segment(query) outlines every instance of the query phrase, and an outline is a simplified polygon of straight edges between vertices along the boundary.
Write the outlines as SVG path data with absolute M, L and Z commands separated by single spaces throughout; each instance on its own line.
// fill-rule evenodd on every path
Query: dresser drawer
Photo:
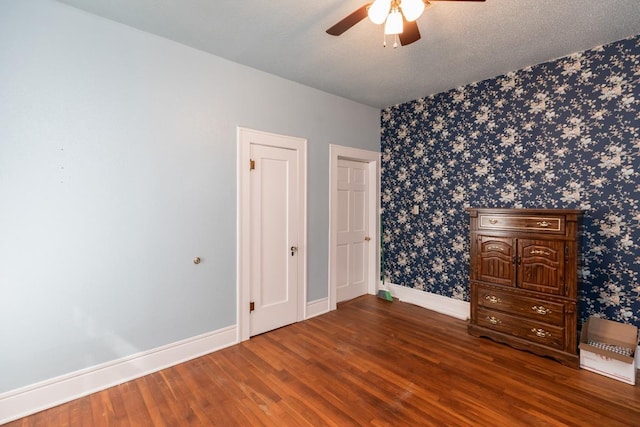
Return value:
M 477 324 L 481 326 L 547 346 L 561 350 L 564 350 L 564 328 L 552 326 L 547 324 L 507 314 L 502 312 L 478 308 L 477 317 Z
M 495 230 L 524 231 L 540 233 L 565 234 L 565 218 L 562 216 L 531 216 L 519 215 L 497 214 L 478 214 L 478 229 L 484 229 Z
M 477 288 L 477 306 L 492 310 L 497 310 L 512 314 L 529 318 L 533 320 L 560 327 L 564 327 L 565 308 L 565 304 L 558 302 L 554 302 L 531 297 L 521 294 L 497 289 L 493 287 L 476 284 Z

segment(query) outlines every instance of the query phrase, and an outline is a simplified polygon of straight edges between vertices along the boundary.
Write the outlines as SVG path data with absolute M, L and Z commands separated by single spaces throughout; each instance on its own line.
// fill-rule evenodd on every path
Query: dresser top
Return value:
M 467 208 L 465 209 L 471 216 L 475 216 L 478 214 L 498 214 L 521 215 L 582 215 L 586 210 L 574 209 L 557 209 L 535 208 Z

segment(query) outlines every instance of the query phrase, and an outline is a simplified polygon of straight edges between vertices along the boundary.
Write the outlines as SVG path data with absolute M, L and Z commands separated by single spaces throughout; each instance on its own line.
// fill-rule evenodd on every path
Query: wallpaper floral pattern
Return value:
M 382 198 L 386 276 L 390 282 L 462 300 L 469 300 L 468 216 L 465 207 L 584 208 L 582 289 L 580 299 L 582 320 L 595 315 L 640 326 L 640 35 L 584 52 L 385 109 L 381 113 Z

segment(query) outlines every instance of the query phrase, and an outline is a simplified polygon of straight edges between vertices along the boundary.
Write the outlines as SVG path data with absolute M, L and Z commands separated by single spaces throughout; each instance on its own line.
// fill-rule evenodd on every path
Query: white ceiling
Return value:
M 339 37 L 327 35 L 325 30 L 364 4 L 366 0 L 61 0 L 66 3 L 103 17 L 149 32 L 251 67 L 371 106 L 381 108 L 496 76 L 640 33 L 640 0 L 488 0 L 484 2 L 434 1 L 418 21 L 422 39 L 406 47 L 382 47 L 383 29 L 365 19 Z

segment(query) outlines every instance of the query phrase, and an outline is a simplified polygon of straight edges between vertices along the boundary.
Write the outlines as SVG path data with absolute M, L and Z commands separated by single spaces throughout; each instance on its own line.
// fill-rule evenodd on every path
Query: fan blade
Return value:
M 418 27 L 417 22 L 415 21 L 410 22 L 406 20 L 403 15 L 403 32 L 398 35 L 402 46 L 405 46 L 414 42 L 420 39 L 421 37 Z
M 327 30 L 325 31 L 331 35 L 338 36 L 340 35 L 368 16 L 368 8 L 372 3 L 367 3 L 349 15 Z

